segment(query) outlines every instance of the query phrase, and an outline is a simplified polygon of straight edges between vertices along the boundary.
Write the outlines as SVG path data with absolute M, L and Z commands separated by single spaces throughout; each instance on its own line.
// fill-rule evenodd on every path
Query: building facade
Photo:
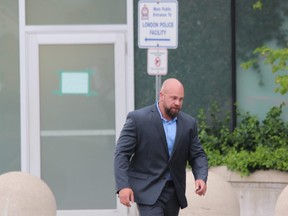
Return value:
M 113 155 L 115 143 L 125 120 L 127 112 L 155 102 L 155 76 L 147 75 L 147 49 L 141 49 L 137 46 L 138 0 L 73 0 L 0 0 L 0 7 L 0 173 L 18 171 L 29 172 L 42 178 L 52 190 L 57 202 L 58 216 L 115 215 L 135 215 L 135 209 L 128 210 L 119 204 L 114 189 L 113 164 Z M 201 107 L 208 111 L 214 100 L 218 103 L 222 116 L 230 114 L 232 128 L 236 121 L 235 102 L 244 110 L 252 112 L 263 118 L 270 107 L 287 101 L 288 97 L 274 93 L 273 75 L 268 65 L 260 65 L 262 72 L 243 71 L 239 65 L 249 57 L 255 47 L 266 44 L 275 48 L 287 46 L 287 3 L 268 1 L 262 11 L 253 11 L 251 1 L 221 0 L 178 0 L 179 17 L 178 40 L 178 48 L 168 50 L 168 73 L 160 79 L 175 77 L 182 81 L 185 87 L 184 111 L 195 116 Z M 285 108 L 283 118 L 288 119 L 287 108 Z

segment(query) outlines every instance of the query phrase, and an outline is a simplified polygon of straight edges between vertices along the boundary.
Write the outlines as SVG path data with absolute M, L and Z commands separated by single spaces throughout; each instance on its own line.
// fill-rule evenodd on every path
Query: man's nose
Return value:
M 175 100 L 175 105 L 179 106 L 181 103 L 181 101 L 179 100 Z

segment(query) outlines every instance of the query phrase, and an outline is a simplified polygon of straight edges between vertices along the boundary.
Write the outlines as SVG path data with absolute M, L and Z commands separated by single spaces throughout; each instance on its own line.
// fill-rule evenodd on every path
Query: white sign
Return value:
M 149 75 L 165 75 L 167 74 L 168 62 L 168 53 L 167 49 L 160 49 L 162 48 L 156 49 L 158 48 L 154 49 L 150 48 L 152 49 L 148 49 L 147 54 L 147 71 Z
M 139 48 L 150 48 L 154 47 L 176 49 L 178 45 L 178 2 L 175 0 L 163 0 L 159 1 L 145 0 L 140 0 L 138 3 L 138 44 Z
M 64 72 L 62 73 L 62 77 L 61 90 L 62 94 L 88 94 L 89 92 L 89 74 L 85 72 Z

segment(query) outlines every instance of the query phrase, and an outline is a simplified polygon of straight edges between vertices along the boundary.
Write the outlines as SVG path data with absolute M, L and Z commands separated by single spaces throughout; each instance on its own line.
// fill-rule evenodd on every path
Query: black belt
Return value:
M 167 182 L 166 180 L 165 186 L 169 187 L 173 187 L 174 186 L 174 182 L 172 180 L 168 180 Z

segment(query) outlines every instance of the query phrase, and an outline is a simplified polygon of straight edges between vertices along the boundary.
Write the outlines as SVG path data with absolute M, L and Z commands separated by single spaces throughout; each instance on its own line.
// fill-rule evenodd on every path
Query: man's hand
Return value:
M 206 192 L 207 187 L 205 183 L 202 179 L 197 179 L 195 182 L 195 193 L 201 196 L 204 196 Z
M 131 202 L 134 203 L 134 194 L 131 188 L 124 188 L 119 191 L 119 195 L 118 196 L 120 200 L 120 203 L 128 207 L 131 207 Z

